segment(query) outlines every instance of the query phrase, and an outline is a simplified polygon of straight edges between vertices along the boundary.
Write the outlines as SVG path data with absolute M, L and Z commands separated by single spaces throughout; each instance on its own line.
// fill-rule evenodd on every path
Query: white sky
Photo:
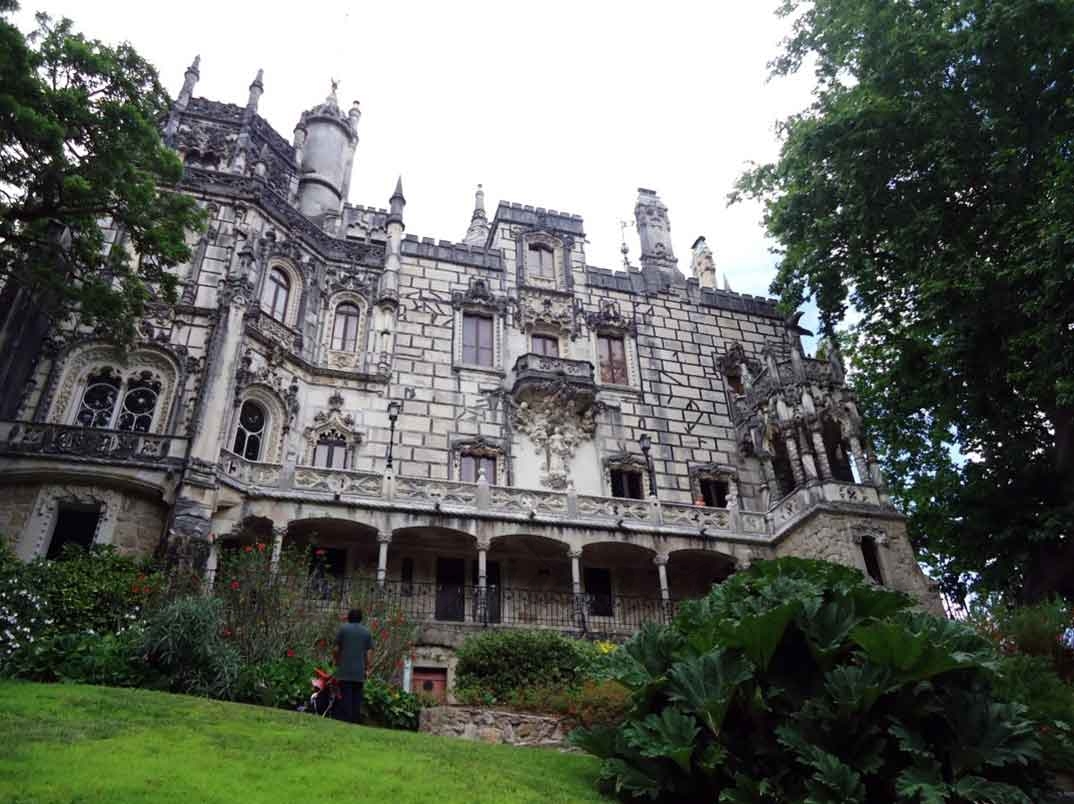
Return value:
M 77 30 L 110 43 L 128 39 L 157 68 L 173 97 L 194 54 L 201 54 L 201 77 L 194 94 L 243 105 L 257 68 L 266 71 L 259 112 L 289 141 L 300 113 L 325 97 L 331 76 L 340 81 L 340 105 L 359 99 L 363 110 L 350 201 L 386 208 L 397 174 L 403 175 L 408 233 L 460 241 L 469 222 L 475 185 L 484 183 L 490 217 L 500 199 L 576 213 L 585 218 L 589 264 L 619 269 L 620 220 L 632 220 L 637 187 L 654 188 L 668 206 L 675 251 L 684 274 L 689 275 L 689 246 L 704 233 L 734 291 L 766 295 L 774 264 L 755 204 L 726 207 L 726 197 L 747 162 L 772 160 L 778 151 L 774 122 L 808 105 L 811 74 L 768 82 L 766 63 L 777 54 L 785 24 L 773 14 L 778 0 L 666 0 L 661 3 L 543 0 L 539 3 L 370 1 L 289 3 L 24 0 L 18 23 L 27 30 L 37 9 L 74 19 Z M 629 232 L 632 259 L 639 253 L 635 233 Z

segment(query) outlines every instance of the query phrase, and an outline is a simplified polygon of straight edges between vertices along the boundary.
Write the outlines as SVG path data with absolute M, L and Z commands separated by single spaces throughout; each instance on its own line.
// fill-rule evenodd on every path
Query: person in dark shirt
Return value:
M 357 723 L 361 721 L 361 708 L 363 697 L 363 690 L 369 654 L 373 647 L 373 639 L 369 630 L 361 623 L 363 616 L 361 610 L 353 609 L 348 612 L 347 622 L 339 628 L 335 641 L 334 657 L 336 665 L 335 677 L 340 683 L 342 698 L 340 702 L 340 718 L 346 722 Z

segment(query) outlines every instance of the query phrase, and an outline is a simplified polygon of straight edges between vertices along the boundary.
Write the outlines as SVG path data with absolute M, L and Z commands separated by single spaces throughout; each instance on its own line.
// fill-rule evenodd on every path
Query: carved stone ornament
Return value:
M 329 409 L 320 411 L 313 417 L 313 424 L 304 430 L 308 456 L 307 463 L 312 465 L 317 443 L 323 437 L 344 442 L 349 449 L 361 444 L 363 439 L 362 434 L 356 429 L 354 416 L 342 410 L 346 400 L 337 390 L 329 399 Z
M 489 281 L 478 277 L 471 277 L 466 292 L 454 291 L 452 295 L 452 305 L 455 310 L 480 308 L 495 313 L 504 313 L 507 303 L 505 298 L 496 296 L 492 291 Z
M 586 316 L 586 322 L 590 330 L 597 332 L 605 332 L 612 331 L 625 334 L 636 334 L 636 325 L 633 319 L 624 316 L 618 302 L 610 300 L 601 300 L 598 312 L 589 312 Z
M 547 293 L 532 289 L 524 289 L 520 294 L 515 316 L 515 323 L 518 328 L 527 333 L 539 327 L 555 330 L 573 337 L 578 334 L 574 310 L 573 297 L 559 293 Z
M 581 412 L 577 411 L 572 396 L 573 390 L 565 384 L 559 392 L 537 397 L 518 405 L 514 411 L 514 426 L 517 431 L 526 434 L 543 455 L 541 482 L 546 487 L 558 489 L 566 488 L 569 478 L 570 463 L 579 444 L 592 438 L 596 428 L 596 405 L 587 407 Z

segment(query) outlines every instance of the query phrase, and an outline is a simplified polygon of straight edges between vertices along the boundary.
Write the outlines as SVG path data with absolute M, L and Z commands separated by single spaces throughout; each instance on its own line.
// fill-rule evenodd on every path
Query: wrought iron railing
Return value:
M 543 628 L 595 635 L 629 636 L 648 623 L 667 623 L 677 610 L 677 601 L 666 601 L 654 596 L 576 594 L 567 589 L 529 589 L 491 584 L 483 589 L 470 584 L 447 584 L 438 582 L 389 580 L 380 585 L 373 579 L 362 577 L 345 578 L 312 575 L 307 577 L 278 577 L 277 582 L 301 593 L 307 610 L 312 607 L 342 612 L 352 605 L 369 604 L 386 605 L 401 612 L 410 620 L 420 624 L 464 625 L 483 627 Z M 227 587 L 229 576 L 223 571 L 216 573 L 218 582 Z M 206 576 L 212 586 L 213 572 Z
M 156 463 L 182 458 L 186 441 L 183 437 L 35 422 L 2 422 L 0 426 L 0 450 L 10 453 L 65 456 L 75 458 L 85 458 L 127 463 Z

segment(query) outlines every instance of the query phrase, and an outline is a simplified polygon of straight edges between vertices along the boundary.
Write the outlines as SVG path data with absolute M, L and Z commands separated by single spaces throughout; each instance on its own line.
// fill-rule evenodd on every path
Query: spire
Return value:
M 725 291 L 732 292 L 732 289 L 729 283 L 727 275 L 723 273 L 723 288 Z
M 200 55 L 196 55 L 193 61 L 184 73 L 184 84 L 175 103 L 177 107 L 184 109 L 191 98 L 194 87 L 200 78 Z
M 635 208 L 635 220 L 641 243 L 640 259 L 643 271 L 650 270 L 670 274 L 678 274 L 677 260 L 673 252 L 667 206 L 662 203 L 655 191 L 639 187 L 637 202 Z
M 699 236 L 691 246 L 692 251 L 691 270 L 693 277 L 697 279 L 700 287 L 715 290 L 717 286 L 717 277 L 714 256 L 704 236 Z
M 489 228 L 485 208 L 485 196 L 482 184 L 478 184 L 475 194 L 474 208 L 471 219 L 471 223 L 463 240 L 464 244 L 485 247 L 488 238 Z
M 390 211 L 387 220 L 387 224 L 397 223 L 402 225 L 403 221 L 403 212 L 406 202 L 403 192 L 401 176 L 399 176 L 393 193 L 390 199 Z
M 258 69 L 257 73 L 253 81 L 249 87 L 249 92 L 247 106 L 248 112 L 256 112 L 260 98 L 264 91 L 263 78 L 263 69 Z

